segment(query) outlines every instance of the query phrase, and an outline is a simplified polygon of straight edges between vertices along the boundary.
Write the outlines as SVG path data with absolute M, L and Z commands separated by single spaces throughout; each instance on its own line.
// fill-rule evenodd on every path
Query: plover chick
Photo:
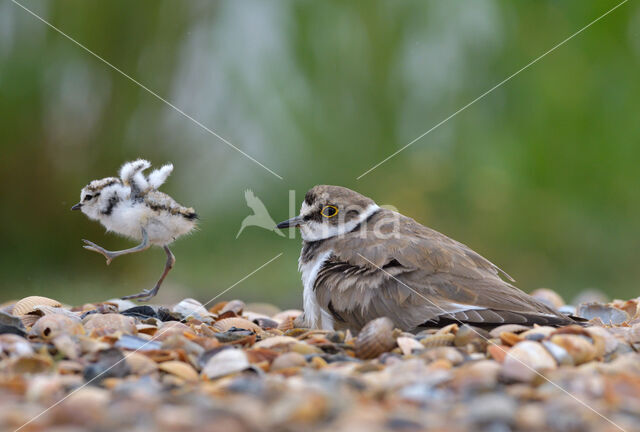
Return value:
M 125 164 L 120 169 L 120 178 L 109 177 L 92 181 L 81 190 L 80 202 L 72 207 L 71 210 L 80 210 L 91 219 L 98 221 L 109 231 L 141 242 L 133 248 L 117 251 L 109 251 L 90 241 L 84 240 L 84 248 L 102 254 L 106 259 L 108 264 L 118 256 L 144 251 L 154 245 L 162 247 L 167 255 L 165 267 L 160 278 L 152 289 L 146 289 L 139 293 L 123 297 L 123 299 L 136 299 L 147 301 L 156 295 L 162 283 L 175 262 L 175 258 L 168 246 L 179 237 L 192 231 L 196 225 L 197 215 L 193 209 L 181 205 L 168 195 L 157 190 L 166 180 L 173 170 L 173 164 L 167 164 L 145 176 L 143 172 L 152 165 L 146 160 L 139 159 Z
M 307 193 L 298 216 L 278 224 L 278 228 L 299 227 L 303 241 L 299 264 L 303 285 L 303 325 L 314 328 L 359 330 L 366 322 L 385 315 L 403 330 L 455 322 L 483 326 L 495 326 L 508 323 L 559 325 L 570 324 L 572 320 L 528 295 L 500 277 L 500 273 L 512 282 L 511 278 L 489 261 L 466 246 L 401 214 L 380 207 L 371 199 L 344 187 L 320 185 L 313 188 Z

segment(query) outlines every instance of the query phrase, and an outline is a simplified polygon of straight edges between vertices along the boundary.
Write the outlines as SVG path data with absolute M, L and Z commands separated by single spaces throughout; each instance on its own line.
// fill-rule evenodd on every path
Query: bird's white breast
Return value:
M 322 266 L 330 256 L 333 251 L 329 250 L 317 256 L 313 259 L 305 263 L 299 262 L 299 268 L 302 274 L 303 290 L 303 303 L 305 323 L 309 328 L 318 328 L 326 330 L 333 330 L 333 319 L 331 315 L 319 305 L 314 289 L 314 285 L 318 274 Z
M 150 244 L 165 245 L 172 243 L 178 237 L 189 232 L 193 229 L 194 222 L 186 219 L 181 215 L 155 211 L 142 202 L 136 202 L 128 200 L 119 203 L 113 210 L 111 214 L 100 219 L 102 223 L 109 231 L 137 240 L 142 240 L 142 227 L 146 230 Z

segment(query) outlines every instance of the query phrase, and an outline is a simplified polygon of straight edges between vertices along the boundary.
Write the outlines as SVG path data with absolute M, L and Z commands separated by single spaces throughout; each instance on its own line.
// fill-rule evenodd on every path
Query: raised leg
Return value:
M 107 261 L 106 264 L 109 265 L 113 259 L 119 256 L 143 251 L 147 249 L 151 246 L 148 241 L 148 236 L 146 230 L 142 227 L 142 241 L 139 245 L 132 248 L 127 249 L 119 251 L 109 251 L 94 243 L 88 240 L 82 239 L 85 244 L 84 248 L 101 254 L 105 257 Z
M 139 293 L 123 297 L 121 299 L 137 299 L 140 301 L 148 301 L 155 296 L 158 292 L 162 283 L 169 272 L 173 267 L 175 263 L 175 257 L 171 251 L 166 245 L 164 248 L 167 258 L 164 270 L 160 278 L 156 284 L 153 289 L 146 289 Z

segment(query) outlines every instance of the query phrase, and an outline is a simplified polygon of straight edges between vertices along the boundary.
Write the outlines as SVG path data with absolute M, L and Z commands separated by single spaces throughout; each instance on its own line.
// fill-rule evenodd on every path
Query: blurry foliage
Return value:
M 613 297 L 635 297 L 640 276 L 640 194 L 638 101 L 640 97 L 640 5 L 629 2 L 360 180 L 356 177 L 612 7 L 616 2 L 398 1 L 279 1 L 50 1 L 23 0 L 25 5 L 285 178 L 276 178 L 9 1 L 0 3 L 0 281 L 2 299 L 39 293 L 75 303 L 135 292 L 153 283 L 164 265 L 161 250 L 118 259 L 108 268 L 101 257 L 82 250 L 80 238 L 88 238 L 110 249 L 131 245 L 69 209 L 88 180 L 115 174 L 121 162 L 143 155 L 157 165 L 172 160 L 177 168 L 164 189 L 202 215 L 200 231 L 174 245 L 177 261 L 159 300 L 191 295 L 206 301 L 283 250 L 285 255 L 223 296 L 299 307 L 302 295 L 296 261 L 301 242 L 250 227 L 235 239 L 241 220 L 251 212 L 244 204 L 244 190 L 251 187 L 279 221 L 289 216 L 288 190 L 296 190 L 296 209 L 308 187 L 321 183 L 349 186 L 473 247 L 513 275 L 524 290 L 548 285 L 570 298 L 585 287 L 597 287 Z

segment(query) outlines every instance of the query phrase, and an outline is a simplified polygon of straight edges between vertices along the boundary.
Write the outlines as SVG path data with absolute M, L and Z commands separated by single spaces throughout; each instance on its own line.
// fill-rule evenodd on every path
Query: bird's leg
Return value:
M 148 301 L 155 296 L 158 292 L 162 283 L 169 272 L 173 267 L 175 263 L 175 257 L 171 251 L 166 245 L 164 248 L 167 258 L 164 270 L 160 278 L 157 282 L 153 289 L 146 289 L 139 293 L 123 297 L 121 299 L 137 299 L 140 301 Z
M 113 259 L 119 256 L 143 251 L 149 248 L 151 245 L 149 244 L 148 237 L 146 230 L 142 227 L 142 241 L 139 245 L 132 248 L 127 249 L 119 251 L 109 251 L 94 243 L 88 240 L 82 239 L 85 244 L 84 248 L 101 254 L 107 259 L 107 265 L 109 265 Z

